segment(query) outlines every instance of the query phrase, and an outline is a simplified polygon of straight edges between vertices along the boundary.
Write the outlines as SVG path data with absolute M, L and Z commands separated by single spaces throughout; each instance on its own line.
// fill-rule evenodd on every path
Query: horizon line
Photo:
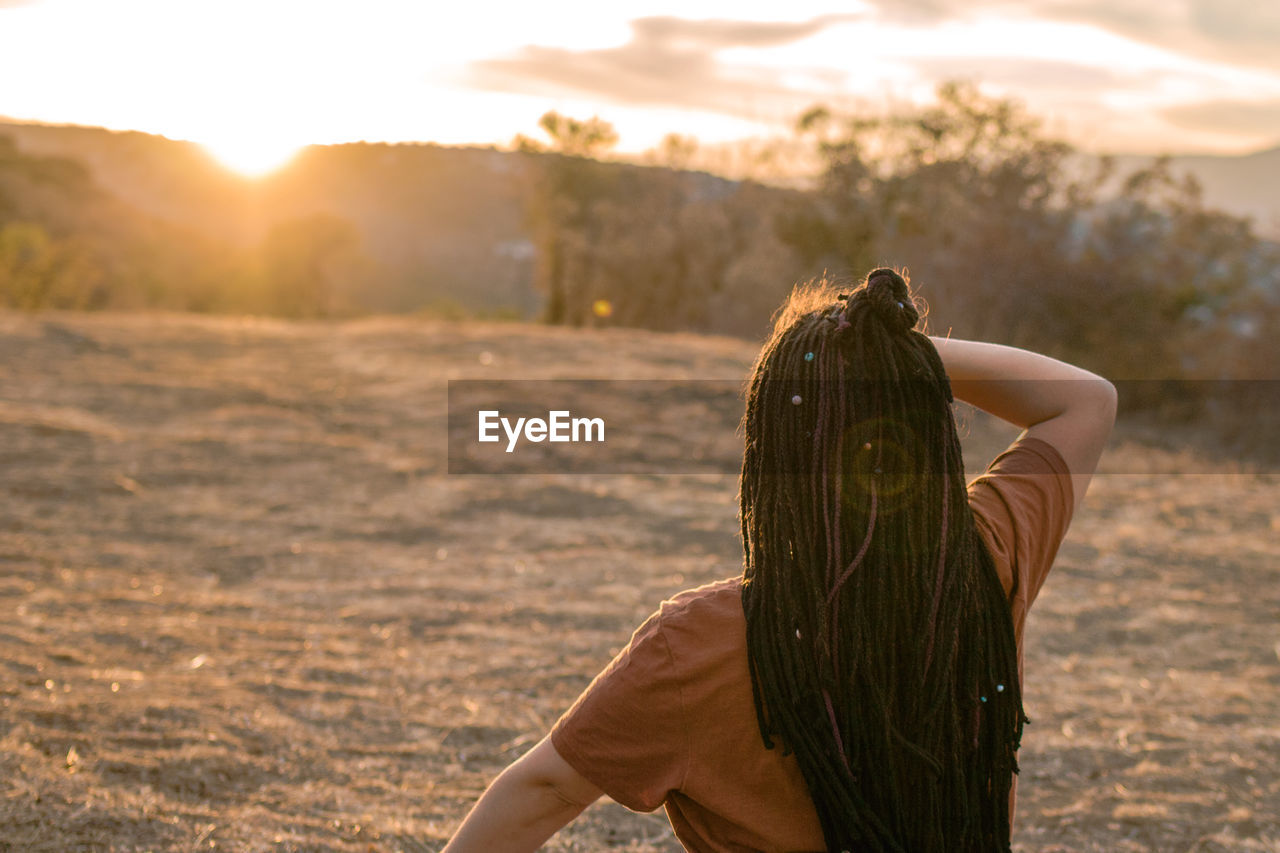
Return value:
M 1116 151 L 1086 149 L 1073 143 L 1067 142 L 1077 152 L 1095 156 L 1130 157 L 1152 157 L 1242 159 L 1280 150 L 1280 137 L 1259 147 L 1233 152 L 1198 149 L 1175 151 L 1128 150 Z M 299 144 L 296 150 L 300 152 L 308 148 L 333 148 L 355 145 L 414 145 L 456 149 L 478 149 L 502 151 L 514 151 L 513 142 L 523 131 L 515 130 L 508 142 L 482 141 L 455 143 L 445 143 L 427 139 L 355 139 L 336 142 L 308 142 Z M 161 132 L 133 127 L 119 127 L 35 118 L 26 118 L 0 114 L 0 124 L 100 131 L 116 134 L 134 133 L 169 141 L 195 145 L 208 151 L 207 144 L 199 140 L 168 135 Z M 701 146 L 710 151 L 730 149 L 736 145 L 758 142 L 784 141 L 794 137 L 780 135 L 770 136 L 758 135 L 717 142 L 705 142 L 690 134 L 676 134 L 695 140 Z M 619 150 L 617 154 L 641 156 L 654 150 L 650 147 L 639 150 Z M 597 115 L 602 120 L 608 122 L 607 118 Z M 1057 138 L 1046 134 L 1046 138 Z

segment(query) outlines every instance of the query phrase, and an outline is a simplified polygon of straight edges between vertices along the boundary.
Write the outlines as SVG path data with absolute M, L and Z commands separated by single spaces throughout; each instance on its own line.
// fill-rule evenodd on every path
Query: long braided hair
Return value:
M 838 296 L 826 281 L 796 290 L 777 318 L 773 334 L 757 360 L 747 394 L 740 508 L 745 560 L 742 592 L 753 693 L 764 746 L 794 752 L 811 794 L 831 851 L 985 851 L 1010 849 L 1009 796 L 1024 719 L 1010 606 L 968 506 L 950 385 L 936 348 L 915 326 L 921 316 L 903 276 L 891 269 L 876 269 L 851 294 Z

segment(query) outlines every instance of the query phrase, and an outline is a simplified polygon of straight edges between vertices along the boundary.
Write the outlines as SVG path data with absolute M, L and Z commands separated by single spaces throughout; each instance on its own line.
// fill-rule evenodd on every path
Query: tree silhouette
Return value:
M 596 117 L 584 120 L 564 116 L 555 111 L 548 111 L 539 118 L 539 127 L 550 139 L 550 147 L 522 134 L 516 135 L 514 147 L 522 151 L 534 153 L 548 150 L 573 157 L 596 157 L 615 146 L 619 137 L 611 124 Z

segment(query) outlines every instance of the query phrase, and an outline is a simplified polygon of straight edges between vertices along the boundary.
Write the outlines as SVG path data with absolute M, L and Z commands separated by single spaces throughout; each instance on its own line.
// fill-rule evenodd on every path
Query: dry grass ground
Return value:
M 446 325 L 406 320 L 311 324 L 172 316 L 0 315 L 0 850 L 436 850 L 494 772 L 537 740 L 661 599 L 681 589 L 738 571 L 733 478 L 721 475 L 449 477 L 443 451 L 446 378 L 591 376 L 740 378 L 753 352 L 742 342 L 628 332 L 570 332 L 520 325 Z M 1028 624 L 1028 709 L 1016 847 L 1022 851 L 1280 851 L 1280 478 L 1121 443 L 1097 481 Z M 551 850 L 677 851 L 661 815 L 636 815 L 603 801 L 549 845 Z M 1009 437 L 974 421 L 970 470 Z

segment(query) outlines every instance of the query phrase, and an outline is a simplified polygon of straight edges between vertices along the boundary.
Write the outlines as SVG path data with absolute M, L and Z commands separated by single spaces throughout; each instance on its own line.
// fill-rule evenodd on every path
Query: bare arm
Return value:
M 582 776 L 559 755 L 549 738 L 544 738 L 537 746 L 502 772 L 491 784 L 475 805 L 442 853 L 468 853 L 475 850 L 484 853 L 522 853 L 536 850 L 559 829 L 574 819 L 604 792 Z
M 1110 382 L 1086 370 L 1031 351 L 989 343 L 933 337 L 934 342 L 950 378 L 955 396 L 1023 429 L 1025 435 L 1038 438 L 1056 447 L 1072 474 L 1075 508 L 1080 506 L 1116 418 L 1117 392 Z

